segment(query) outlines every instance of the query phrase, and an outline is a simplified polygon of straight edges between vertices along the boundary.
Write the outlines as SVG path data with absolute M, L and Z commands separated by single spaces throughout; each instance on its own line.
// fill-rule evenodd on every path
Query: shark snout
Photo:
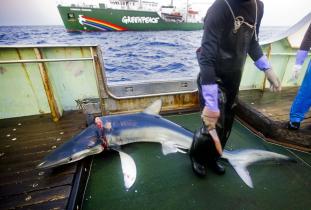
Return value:
M 71 157 L 67 157 L 69 158 L 65 158 L 60 160 L 45 160 L 37 165 L 36 168 L 39 169 L 45 169 L 55 167 L 73 162 L 72 158 Z
M 37 166 L 38 169 L 42 169 L 54 167 L 66 164 L 77 161 L 87 156 L 97 154 L 104 150 L 100 136 L 100 131 L 95 125 L 91 125 L 80 133 L 59 147 L 57 148 L 44 158 L 44 160 L 39 164 Z
M 35 167 L 39 169 L 40 169 L 44 168 L 46 161 L 44 161 L 42 162 Z

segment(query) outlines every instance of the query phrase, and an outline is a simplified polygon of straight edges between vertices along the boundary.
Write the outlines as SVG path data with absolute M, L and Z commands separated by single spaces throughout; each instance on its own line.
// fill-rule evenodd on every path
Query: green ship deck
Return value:
M 253 148 L 271 151 L 287 155 L 296 159 L 299 163 L 286 163 L 282 164 L 266 163 L 255 164 L 249 167 L 251 176 L 254 182 L 254 189 L 247 187 L 229 164 L 224 163 L 226 167 L 226 174 L 220 177 L 209 171 L 206 178 L 197 178 L 192 171 L 188 155 L 182 154 L 172 154 L 164 156 L 161 151 L 161 144 L 147 144 L 149 143 L 127 145 L 122 148 L 124 152 L 132 156 L 137 165 L 137 175 L 136 182 L 130 190 L 126 191 L 123 185 L 123 176 L 118 155 L 113 152 L 99 155 L 94 157 L 86 191 L 83 209 L 200 209 L 293 209 L 307 209 L 311 203 L 310 197 L 311 171 L 311 158 L 310 154 L 303 153 L 270 144 L 251 132 L 238 122 L 235 122 L 232 133 L 226 146 L 227 150 Z M 169 116 L 167 118 L 191 130 L 195 130 L 199 125 L 200 121 L 198 113 Z

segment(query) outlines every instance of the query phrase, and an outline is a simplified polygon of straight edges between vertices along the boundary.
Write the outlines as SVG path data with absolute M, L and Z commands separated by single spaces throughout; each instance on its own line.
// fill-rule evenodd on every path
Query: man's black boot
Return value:
M 199 176 L 199 177 L 203 177 L 206 176 L 207 172 L 206 174 L 206 169 L 204 165 L 200 164 L 194 160 L 195 159 L 191 157 L 190 159 L 191 159 L 192 168 L 195 174 Z
M 192 168 L 194 172 L 197 176 L 202 177 L 206 176 L 207 172 L 206 171 L 206 154 L 207 150 L 205 146 L 207 136 L 203 135 L 202 136 L 201 129 L 198 129 L 194 134 L 193 139 L 189 152 Z
M 215 161 L 211 161 L 208 163 L 208 167 L 213 170 L 216 174 L 221 175 L 223 175 L 225 173 L 225 169 L 218 160 L 213 160 Z

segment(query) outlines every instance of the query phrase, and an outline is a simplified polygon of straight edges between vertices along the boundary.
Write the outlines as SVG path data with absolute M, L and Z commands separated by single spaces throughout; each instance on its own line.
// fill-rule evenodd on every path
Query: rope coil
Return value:
M 227 0 L 224 0 L 226 3 L 233 17 L 234 23 L 233 22 L 234 26 L 233 32 L 236 33 L 237 33 L 242 24 L 248 25 L 247 26 L 255 31 L 255 40 L 258 41 L 257 30 L 256 32 L 257 18 L 257 4 L 256 0 L 254 0 L 255 6 L 255 21 L 254 25 L 251 24 L 245 21 L 243 16 L 235 16 L 233 11 L 230 5 Z

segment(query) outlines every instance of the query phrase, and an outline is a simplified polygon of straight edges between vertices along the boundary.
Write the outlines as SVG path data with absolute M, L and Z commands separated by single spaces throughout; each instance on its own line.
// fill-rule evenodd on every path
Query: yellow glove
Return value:
M 281 84 L 278 78 L 272 69 L 270 68 L 265 71 L 265 74 L 270 84 L 270 90 L 273 92 L 281 91 Z
M 218 120 L 220 116 L 220 112 L 218 111 L 213 111 L 209 110 L 207 106 L 205 106 L 202 112 L 202 113 L 201 117 L 210 134 L 211 135 L 215 145 L 217 152 L 218 150 L 219 155 L 222 155 L 222 148 L 221 143 L 215 128 Z
M 296 84 L 298 79 L 298 78 L 301 71 L 302 66 L 300 65 L 294 65 L 293 70 L 292 68 L 292 73 L 291 80 L 295 82 Z
M 208 110 L 210 109 L 206 106 L 205 106 L 202 112 L 201 117 L 204 123 L 208 130 L 211 130 L 216 128 L 216 125 L 220 115 L 220 112 L 218 111 L 214 111 Z

